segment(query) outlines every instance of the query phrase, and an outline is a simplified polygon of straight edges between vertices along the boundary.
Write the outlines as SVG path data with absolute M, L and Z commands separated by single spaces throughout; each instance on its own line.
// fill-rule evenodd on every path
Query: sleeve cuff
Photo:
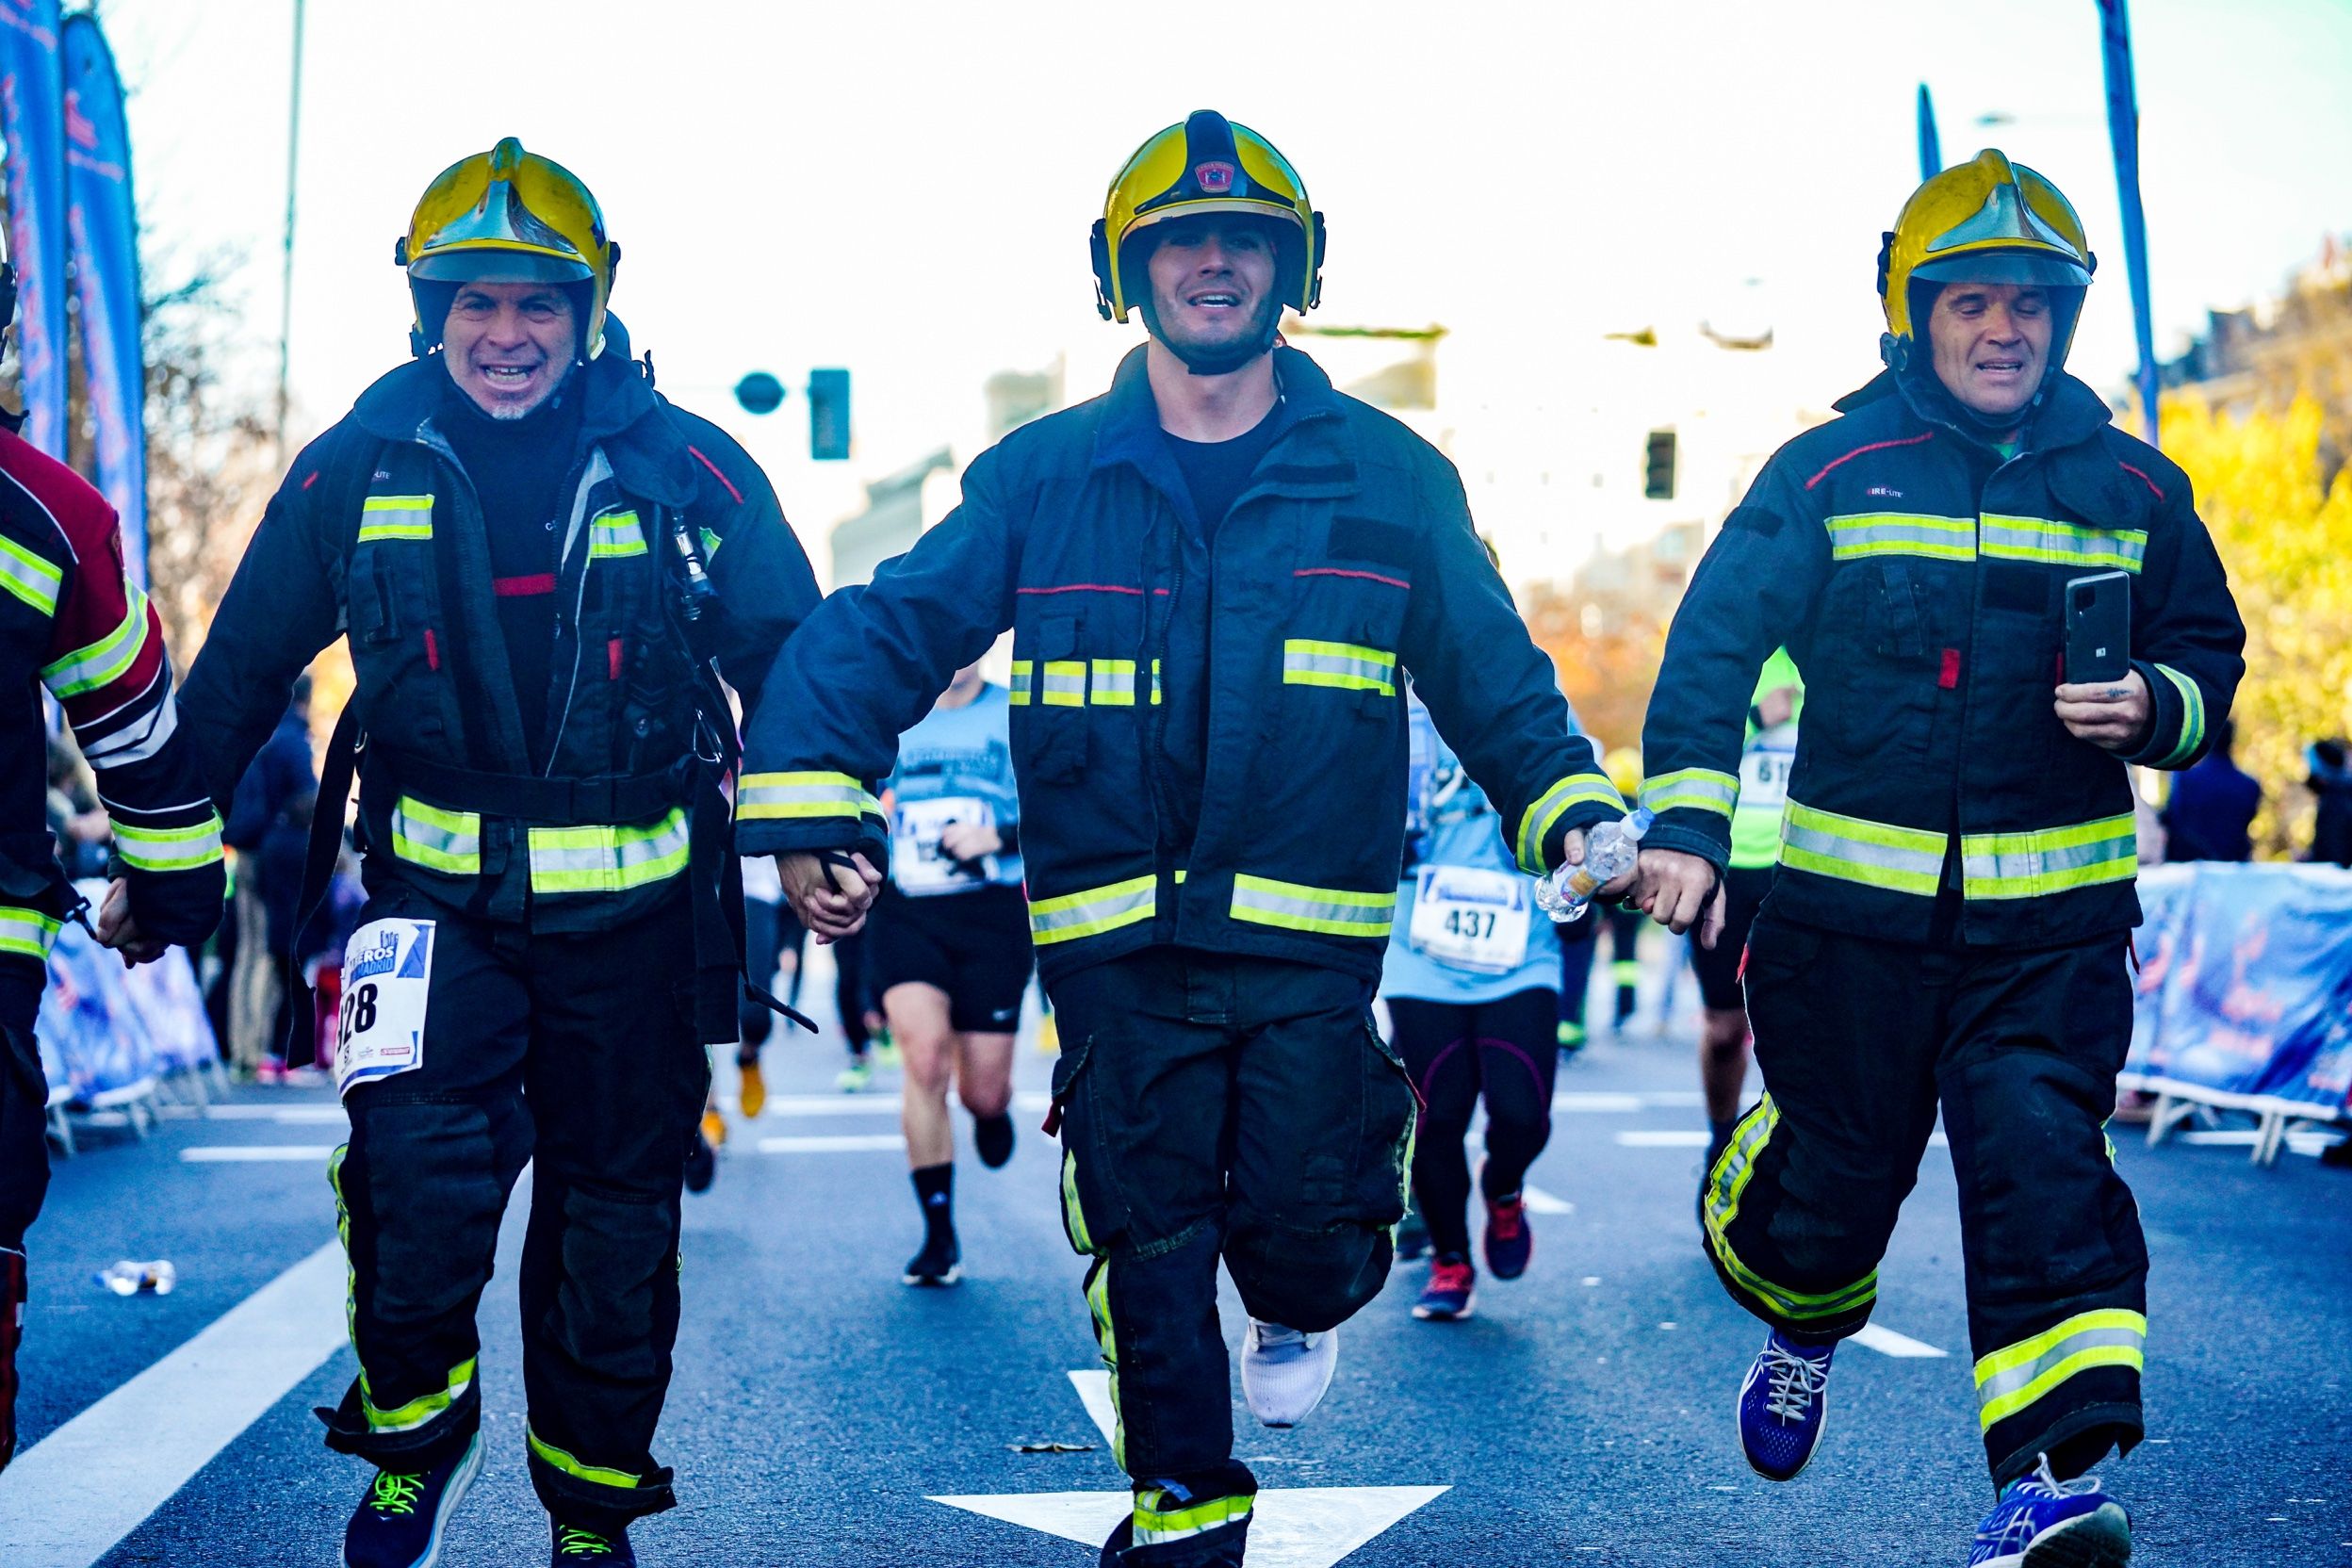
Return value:
M 2136 660 L 2132 663 L 2148 685 L 2151 702 L 2150 721 L 2146 735 L 2135 748 L 2117 754 L 2124 762 L 2173 771 L 2189 766 L 2206 750 L 2209 729 L 2203 691 L 2194 678 L 2166 664 Z
M 1644 849 L 1665 849 L 1691 855 L 1707 860 L 1720 872 L 1727 868 L 1729 849 L 1725 837 L 1708 829 L 1703 823 L 1675 819 L 1705 818 L 1705 813 L 1684 809 L 1660 818 L 1645 834 L 1642 841 Z
M 1603 823 L 1620 820 L 1626 814 L 1623 809 L 1599 802 L 1578 804 L 1568 809 L 1546 835 L 1541 848 L 1543 862 L 1547 871 L 1556 869 L 1563 862 L 1565 840 L 1570 832 L 1588 831 Z

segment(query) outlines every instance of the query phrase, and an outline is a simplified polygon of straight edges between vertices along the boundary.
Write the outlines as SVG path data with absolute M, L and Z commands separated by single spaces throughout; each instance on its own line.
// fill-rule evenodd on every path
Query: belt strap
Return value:
M 581 779 L 489 773 L 461 768 L 413 753 L 392 751 L 377 743 L 370 747 L 389 770 L 395 788 L 422 795 L 432 804 L 490 816 L 519 818 L 547 826 L 607 825 L 638 822 L 660 816 L 690 797 L 691 758 L 656 774 Z

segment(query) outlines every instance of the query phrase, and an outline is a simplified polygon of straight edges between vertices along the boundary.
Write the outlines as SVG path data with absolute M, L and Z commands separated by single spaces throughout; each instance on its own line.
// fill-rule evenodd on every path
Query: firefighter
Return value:
M 2242 675 L 2243 627 L 2181 469 L 2111 424 L 2105 401 L 2062 368 L 2095 265 L 2074 210 L 2048 179 L 1991 151 L 1931 178 L 1908 200 L 1880 256 L 1886 371 L 1774 456 L 1712 544 L 1674 620 L 1646 727 L 1644 802 L 1658 813 L 1642 854 L 1644 906 L 1680 930 L 1701 917 L 1725 860 L 1749 700 L 1768 654 L 1785 645 L 1802 675 L 1807 702 L 1783 810 L 1778 869 L 1750 937 L 1746 999 L 1766 1092 L 1712 1166 L 1703 1200 L 1707 1249 L 1728 1293 L 1771 1328 L 1739 1401 L 1747 1458 L 1767 1478 L 1792 1478 L 1820 1441 L 1832 1349 L 1870 1316 L 1880 1258 L 1940 1110 L 1958 1183 L 1981 1435 L 1997 1495 L 1970 1564 L 2121 1564 L 2130 1552 L 2129 1518 L 2088 1471 L 2140 1441 L 2147 1257 L 2139 1218 L 2103 1135 L 2132 1023 L 2126 942 L 2138 918 L 2131 764 L 2180 769 L 2203 754 Z M 2129 574 L 2131 667 L 2121 679 L 2066 683 L 2061 660 L 2070 580 L 2115 570 Z
M 350 635 L 368 906 L 345 956 L 336 1072 L 352 1132 L 329 1167 L 351 1267 L 351 1326 L 361 1372 L 327 1422 L 327 1443 L 377 1467 L 345 1535 L 351 1568 L 428 1561 L 482 1457 L 477 1314 L 508 1195 L 527 1160 L 535 1169 L 520 1283 L 529 1474 L 551 1519 L 553 1560 L 629 1563 L 629 1523 L 674 1505 L 672 1476 L 651 1454 L 678 1320 L 679 1185 L 710 1080 L 704 1043 L 735 1038 L 740 947 L 728 931 L 729 814 L 718 785 L 736 744 L 720 675 L 756 713 L 775 652 L 817 599 L 811 571 L 761 472 L 728 436 L 660 397 L 606 305 L 619 252 L 588 188 L 511 138 L 446 170 L 427 189 L 396 250 L 415 304 L 413 353 L 296 459 L 250 547 L 190 679 L 187 720 L 204 749 L 214 797 L 225 798 L 305 664 L 341 629 Z M 319 819 L 340 826 L 350 753 L 333 747 Z
M 1032 932 L 1062 1040 L 1053 1086 L 1069 1239 L 1089 1261 L 1085 1289 L 1120 1416 L 1117 1447 L 1135 1494 L 1102 1560 L 1134 1568 L 1240 1562 L 1256 1481 L 1233 1456 L 1227 1358 L 1215 1302 L 1221 1258 L 1248 1311 L 1242 1387 L 1261 1422 L 1295 1425 L 1329 1387 L 1340 1325 L 1380 1289 L 1404 1200 L 1413 1090 L 1368 1016 L 1396 900 L 1408 749 L 1404 668 L 1534 874 L 1581 854 L 1581 830 L 1623 812 L 1477 537 L 1453 467 L 1401 424 L 1338 392 L 1309 357 L 1275 343 L 1280 312 L 1315 306 L 1325 229 L 1292 166 L 1259 134 L 1204 110 L 1148 139 L 1113 179 L 1092 245 L 1102 314 L 1148 327 L 1104 396 L 1022 427 L 972 464 L 960 508 L 866 586 L 831 596 L 778 662 L 776 697 L 753 724 L 742 810 L 745 844 L 781 853 L 786 892 L 821 937 L 853 928 L 873 890 L 866 873 L 820 858 L 885 848 L 874 790 L 896 743 L 955 672 L 1012 630 L 1010 717 Z

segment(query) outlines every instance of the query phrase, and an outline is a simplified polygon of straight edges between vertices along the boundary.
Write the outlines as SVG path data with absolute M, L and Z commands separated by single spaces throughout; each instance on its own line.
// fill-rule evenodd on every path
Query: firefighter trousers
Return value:
M 46 971 L 37 960 L 0 955 L 0 1249 L 23 1251 L 26 1233 L 40 1213 L 50 1178 L 47 1146 L 47 1085 L 34 1031 Z
M 1072 1247 L 1091 1259 L 1085 1288 L 1119 1416 L 1118 1459 L 1135 1481 L 1206 1478 L 1232 1466 L 1232 1384 L 1216 1297 L 1220 1256 L 1250 1315 L 1314 1333 L 1336 1327 L 1379 1294 L 1392 1262 L 1392 1231 L 1403 1215 L 1415 1098 L 1403 1066 L 1372 1024 L 1368 982 L 1313 965 L 1157 946 L 1067 974 L 1052 988 L 1063 1042 L 1053 1088 L 1062 1122 L 1064 1222 Z
M 2035 950 L 1963 949 L 1876 941 L 1779 920 L 1767 904 L 1751 935 L 1744 985 L 1765 1092 L 1708 1174 L 1704 1200 L 1707 1250 L 1728 1293 L 1759 1318 L 1800 1340 L 1833 1341 L 1864 1326 L 1875 1302 L 1878 1266 L 1941 1110 L 1957 1184 L 1980 1431 L 1996 1486 L 2027 1473 L 2048 1452 L 2065 1476 L 2139 1441 L 2148 1259 L 2139 1217 L 2104 1134 L 2132 1027 L 2125 939 Z
M 694 1029 L 692 926 L 682 894 L 675 905 L 614 931 L 554 935 L 454 917 L 397 882 L 377 888 L 362 918 L 435 921 L 420 1067 L 350 1086 L 351 1137 L 329 1166 L 351 1269 L 350 1326 L 361 1371 L 337 1410 L 324 1411 L 329 1446 L 395 1471 L 423 1469 L 463 1447 L 480 1427 L 478 1304 L 490 1279 L 502 1212 L 527 1161 L 533 1172 L 519 1280 L 529 1469 L 541 1502 L 565 1521 L 606 1532 L 674 1505 L 670 1473 L 649 1452 L 668 1383 L 678 1320 L 680 1197 L 685 1157 L 709 1086 L 708 1059 Z

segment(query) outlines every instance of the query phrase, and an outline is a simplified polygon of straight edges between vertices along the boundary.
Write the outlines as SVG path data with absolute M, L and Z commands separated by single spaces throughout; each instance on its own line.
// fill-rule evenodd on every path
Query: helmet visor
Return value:
M 409 270 L 413 278 L 448 283 L 534 283 L 566 284 L 589 281 L 593 275 L 589 267 L 578 258 L 515 249 L 489 242 L 466 247 L 439 250 L 415 259 Z
M 2049 253 L 2014 250 L 1984 250 L 1919 262 L 1909 274 L 1914 281 L 1942 284 L 1966 283 L 2085 288 L 2091 282 L 2090 272 L 2077 263 Z

